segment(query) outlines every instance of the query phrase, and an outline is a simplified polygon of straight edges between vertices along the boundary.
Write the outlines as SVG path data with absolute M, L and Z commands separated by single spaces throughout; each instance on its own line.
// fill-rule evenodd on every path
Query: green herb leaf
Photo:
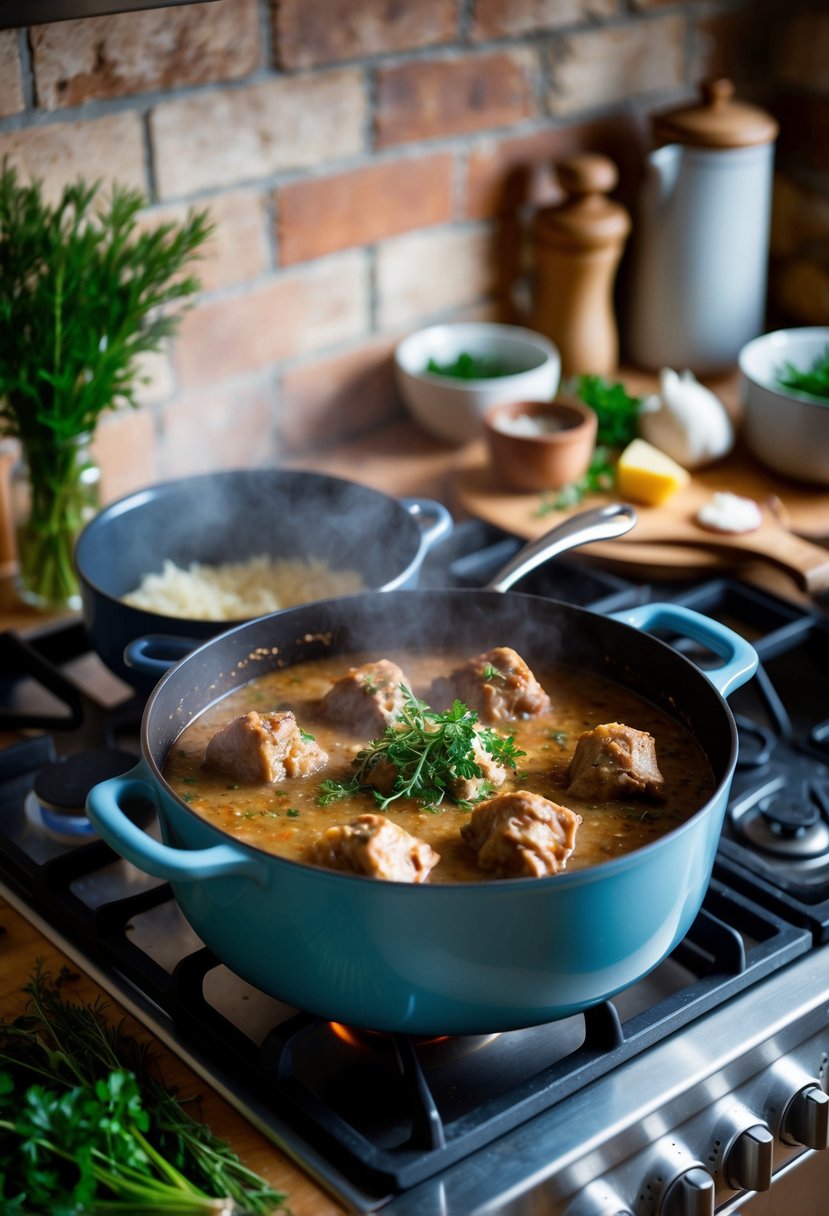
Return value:
M 507 375 L 514 374 L 513 369 L 504 366 L 495 359 L 461 352 L 454 361 L 446 363 L 440 363 L 433 358 L 429 359 L 426 370 L 431 373 L 463 380 L 471 380 L 497 378 Z
M 167 310 L 191 297 L 200 287 L 198 279 L 181 272 L 212 232 L 206 212 L 191 212 L 183 224 L 165 223 L 148 230 L 140 217 L 147 200 L 137 191 L 115 185 L 105 201 L 97 198 L 102 183 L 68 185 L 54 206 L 45 200 L 40 182 L 23 185 L 5 159 L 0 172 L 0 433 L 20 439 L 30 458 L 51 441 L 62 441 L 92 431 L 101 414 L 123 403 L 134 404 L 139 382 L 136 360 L 144 353 L 158 351 L 178 327 L 178 315 Z M 49 469 L 31 471 L 49 476 Z
M 626 446 L 638 434 L 638 421 L 641 399 L 630 395 L 621 382 L 612 382 L 598 375 L 580 375 L 570 387 L 582 401 L 594 410 L 598 417 L 597 445 L 620 449 Z
M 615 485 L 618 454 L 638 433 L 638 419 L 642 399 L 630 395 L 621 382 L 613 382 L 597 375 L 582 375 L 568 382 L 567 388 L 595 411 L 598 421 L 596 445 L 586 473 L 579 481 L 569 484 L 555 494 L 543 494 L 536 513 L 538 517 L 571 508 L 579 503 L 589 494 L 611 491 Z
M 254 1216 L 270 1216 L 286 1199 L 250 1170 L 205 1125 L 191 1117 L 157 1078 L 145 1047 L 106 1019 L 104 1002 L 83 1005 L 64 1000 L 57 983 L 39 967 L 25 990 L 30 996 L 27 1012 L 13 1021 L 0 1022 L 0 1206 L 4 1212 L 41 1216 L 84 1216 L 94 1212 L 130 1212 L 132 1216 L 243 1211 Z
M 791 362 L 786 362 L 778 372 L 778 381 L 781 386 L 823 398 L 829 398 L 829 344 L 826 349 L 816 357 L 810 367 L 805 370 L 796 368 Z
M 516 747 L 513 736 L 505 738 L 493 730 L 478 728 L 478 714 L 456 699 L 448 711 L 434 712 L 405 686 L 401 686 L 405 698 L 402 710 L 388 725 L 383 735 L 358 753 L 355 759 L 356 774 L 345 782 L 323 781 L 319 788 L 318 803 L 327 805 L 362 792 L 371 793 L 382 811 L 401 798 L 414 799 L 427 809 L 434 810 L 448 797 L 457 802 L 450 790 L 456 778 L 474 778 L 483 775 L 475 758 L 474 745 L 477 734 L 488 752 L 501 763 L 514 767 L 517 758 L 525 754 Z M 394 774 L 391 793 L 385 794 L 373 788 L 370 779 L 372 771 L 381 763 L 390 766 Z

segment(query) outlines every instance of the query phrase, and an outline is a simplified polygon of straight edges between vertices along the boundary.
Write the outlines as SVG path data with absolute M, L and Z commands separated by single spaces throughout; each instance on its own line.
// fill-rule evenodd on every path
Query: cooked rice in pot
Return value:
M 365 586 L 361 575 L 351 570 L 334 570 L 321 559 L 311 558 L 274 559 L 260 555 L 243 562 L 204 565 L 194 561 L 185 569 L 166 559 L 161 572 L 146 574 L 137 589 L 121 597 L 124 602 L 134 607 L 172 617 L 212 621 L 244 620 L 297 604 L 363 590 Z

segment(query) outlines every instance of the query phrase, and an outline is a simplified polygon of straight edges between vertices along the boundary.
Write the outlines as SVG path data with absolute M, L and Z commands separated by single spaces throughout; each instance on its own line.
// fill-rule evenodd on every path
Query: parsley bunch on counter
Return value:
M 593 409 L 598 419 L 596 443 L 590 464 L 582 479 L 565 487 L 554 496 L 545 496 L 539 511 L 541 515 L 568 508 L 580 502 L 587 494 L 604 492 L 614 489 L 616 474 L 616 464 L 619 452 L 637 436 L 641 399 L 630 395 L 621 382 L 612 382 L 598 375 L 585 375 L 576 378 L 566 386 L 568 390 Z
M 327 805 L 361 792 L 371 792 L 383 812 L 399 798 L 417 799 L 426 807 L 437 807 L 449 793 L 454 778 L 473 778 L 481 776 L 481 770 L 475 759 L 474 742 L 477 735 L 486 750 L 500 763 L 513 767 L 524 753 L 517 748 L 513 736 L 503 737 L 493 730 L 478 727 L 478 714 L 456 699 L 448 711 L 435 712 L 403 686 L 405 701 L 403 709 L 388 725 L 383 735 L 358 753 L 355 759 L 357 769 L 354 777 L 344 783 L 329 779 L 321 783 L 319 805 Z M 372 771 L 381 761 L 391 766 L 394 776 L 391 792 L 385 795 L 371 786 L 368 780 Z
M 184 1110 L 178 1100 L 153 1076 L 145 1047 L 105 1019 L 105 1003 L 81 1004 L 67 1001 L 60 992 L 60 983 L 39 968 L 25 990 L 30 997 L 26 1014 L 10 1022 L 0 1022 L 0 1210 L 10 1216 L 87 1216 L 121 1212 L 136 1216 L 199 1216 L 268 1216 L 284 1208 L 284 1197 L 246 1167 L 222 1140 Z

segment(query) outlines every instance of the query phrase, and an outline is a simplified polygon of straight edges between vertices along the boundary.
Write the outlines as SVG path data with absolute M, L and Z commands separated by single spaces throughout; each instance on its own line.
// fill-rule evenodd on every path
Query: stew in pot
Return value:
M 163 777 L 194 812 L 239 840 L 287 859 L 400 881 L 447 883 L 556 873 L 565 868 L 581 869 L 635 850 L 676 828 L 709 800 L 716 784 L 707 758 L 689 731 L 661 710 L 612 681 L 559 664 L 531 671 L 515 652 L 503 646 L 481 655 L 421 651 L 327 656 L 266 673 L 213 704 L 182 732 L 166 760 Z

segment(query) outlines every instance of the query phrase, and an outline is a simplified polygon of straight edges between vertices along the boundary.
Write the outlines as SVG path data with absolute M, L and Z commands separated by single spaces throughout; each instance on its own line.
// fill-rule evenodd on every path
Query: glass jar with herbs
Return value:
M 103 413 L 136 402 L 139 356 L 159 350 L 177 328 L 181 305 L 199 289 L 199 279 L 183 271 L 211 233 L 206 212 L 189 212 L 184 222 L 147 227 L 146 200 L 140 192 L 113 184 L 111 189 L 81 181 L 66 187 L 54 204 L 47 200 L 41 181 L 25 182 L 5 160 L 0 171 L 0 434 L 18 441 L 20 456 L 10 490 L 17 550 L 18 590 L 22 599 L 43 609 L 56 610 L 78 607 L 78 590 L 72 557 L 76 535 L 98 507 L 98 472 L 89 450 L 97 424 Z

